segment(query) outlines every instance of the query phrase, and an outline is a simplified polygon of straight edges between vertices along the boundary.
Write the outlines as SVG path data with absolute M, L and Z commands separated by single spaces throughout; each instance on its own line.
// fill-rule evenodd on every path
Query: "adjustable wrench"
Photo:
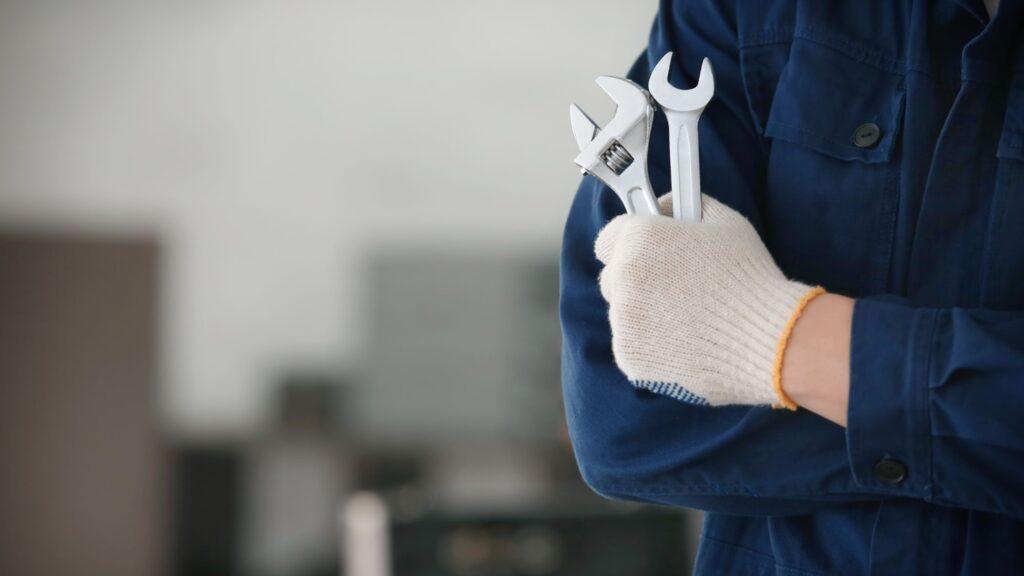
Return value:
M 649 81 L 650 92 L 666 114 L 670 131 L 669 136 L 672 188 L 673 214 L 675 218 L 690 222 L 701 222 L 701 196 L 698 133 L 698 122 L 701 114 L 714 93 L 714 79 L 712 67 L 708 59 L 704 58 L 696 88 L 681 90 L 672 86 L 668 79 L 672 56 L 672 52 L 668 52 L 653 69 Z
M 576 142 L 580 151 L 574 162 L 584 171 L 600 179 L 613 190 L 625 206 L 627 213 L 645 215 L 660 215 L 658 204 L 650 183 L 647 167 L 648 144 L 654 113 L 654 106 L 648 92 L 638 85 L 628 80 L 609 76 L 602 76 L 595 81 L 616 104 L 616 113 L 610 122 L 602 129 L 574 103 L 570 107 L 570 119 Z

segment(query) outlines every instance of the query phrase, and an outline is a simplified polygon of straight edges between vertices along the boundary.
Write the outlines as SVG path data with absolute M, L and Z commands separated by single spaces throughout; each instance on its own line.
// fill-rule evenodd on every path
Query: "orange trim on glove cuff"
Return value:
M 778 342 L 773 368 L 772 381 L 773 390 L 779 400 L 779 404 L 774 404 L 772 408 L 784 408 L 790 410 L 797 410 L 797 405 L 785 392 L 782 386 L 782 370 L 785 352 L 792 332 L 799 318 L 808 304 L 816 297 L 826 292 L 819 286 L 809 291 L 801 298 L 783 329 L 782 334 Z

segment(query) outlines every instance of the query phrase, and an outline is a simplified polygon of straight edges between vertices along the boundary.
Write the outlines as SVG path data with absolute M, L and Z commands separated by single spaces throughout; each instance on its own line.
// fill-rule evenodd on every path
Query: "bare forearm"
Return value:
M 823 294 L 810 302 L 795 325 L 785 353 L 782 369 L 782 386 L 788 396 L 801 407 L 845 427 L 849 394 L 850 343 L 854 299 L 832 294 Z

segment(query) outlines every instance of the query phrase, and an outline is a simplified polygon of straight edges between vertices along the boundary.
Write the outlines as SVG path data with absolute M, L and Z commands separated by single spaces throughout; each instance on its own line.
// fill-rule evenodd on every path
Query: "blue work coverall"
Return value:
M 604 496 L 707 510 L 697 562 L 697 574 L 860 575 L 1024 574 L 1024 42 L 1024 1 L 1004 0 L 991 20 L 980 0 L 663 0 L 646 50 L 628 76 L 644 86 L 653 65 L 668 51 L 675 51 L 674 85 L 694 86 L 702 57 L 712 59 L 717 89 L 699 124 L 703 190 L 749 217 L 786 275 L 857 299 L 853 318 L 848 428 L 844 429 L 805 410 L 791 412 L 759 407 L 702 408 L 633 388 L 613 362 L 606 305 L 596 283 L 601 266 L 592 253 L 597 232 L 624 209 L 613 193 L 593 177 L 585 177 L 573 202 L 565 231 L 561 268 L 564 404 L 578 464 L 586 483 Z M 651 176 L 658 194 L 669 191 L 666 127 L 660 114 L 652 135 Z

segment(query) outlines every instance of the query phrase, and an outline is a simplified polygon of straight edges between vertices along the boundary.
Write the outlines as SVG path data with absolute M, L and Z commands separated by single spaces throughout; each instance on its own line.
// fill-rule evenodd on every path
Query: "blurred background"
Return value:
M 557 264 L 561 228 L 579 177 L 566 109 L 573 100 L 605 121 L 613 106 L 592 82 L 598 74 L 624 73 L 645 44 L 656 1 L 566 0 L 560 2 L 249 0 L 165 2 L 0 0 L 0 519 L 0 574 L 205 575 L 663 575 L 688 573 L 700 518 L 682 511 L 607 502 L 589 492 L 579 477 L 565 431 L 560 393 Z

